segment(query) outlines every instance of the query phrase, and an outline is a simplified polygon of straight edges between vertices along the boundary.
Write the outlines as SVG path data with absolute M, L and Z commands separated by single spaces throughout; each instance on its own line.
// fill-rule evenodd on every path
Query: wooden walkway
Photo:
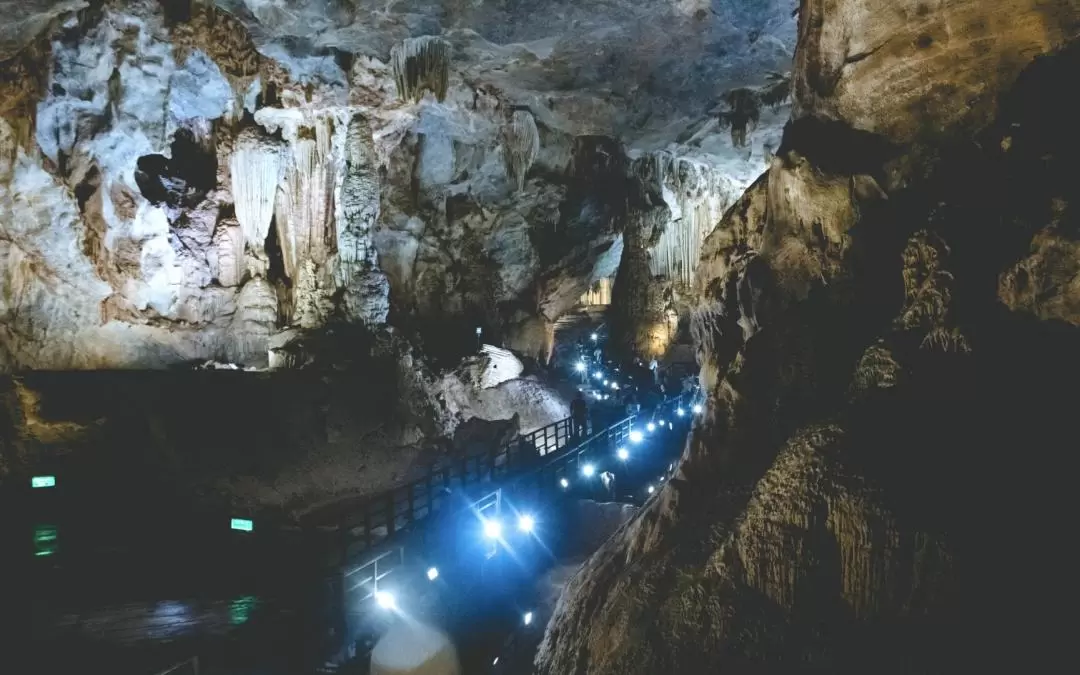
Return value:
M 567 418 L 516 438 L 503 446 L 483 452 L 450 459 L 440 466 L 432 467 L 424 477 L 352 505 L 348 508 L 307 525 L 336 530 L 341 540 L 341 561 L 345 563 L 376 557 L 383 553 L 397 534 L 414 528 L 431 514 L 438 512 L 451 503 L 451 496 L 481 485 L 492 490 L 514 484 L 528 483 L 530 487 L 543 491 L 558 489 L 563 477 L 575 478 L 583 459 L 601 453 L 611 453 L 618 447 L 627 443 L 630 432 L 634 429 L 636 416 L 629 416 L 583 438 L 573 438 L 571 418 Z M 671 416 L 678 406 L 688 407 L 689 402 L 682 394 L 664 401 L 656 410 Z

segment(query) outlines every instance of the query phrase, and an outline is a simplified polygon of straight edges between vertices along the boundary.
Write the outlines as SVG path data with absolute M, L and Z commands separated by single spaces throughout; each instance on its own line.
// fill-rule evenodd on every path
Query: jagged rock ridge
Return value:
M 768 172 L 746 191 L 706 240 L 697 273 L 694 325 L 709 404 L 687 447 L 676 478 L 579 571 L 560 601 L 535 663 L 540 673 L 859 672 L 915 673 L 1050 667 L 1069 650 L 1056 620 L 1041 609 L 1072 574 L 1056 560 L 1066 549 L 1056 532 L 1066 526 L 1068 480 L 1054 471 L 1071 435 L 1068 408 L 1060 394 L 1080 370 L 1075 323 L 1070 315 L 1075 267 L 1067 258 L 1077 234 L 1071 206 L 1080 196 L 1059 174 L 1075 151 L 1078 135 L 1067 115 L 1063 83 L 1077 63 L 1080 5 L 1018 1 L 885 4 L 871 0 L 804 1 L 802 6 L 794 75 L 795 113 Z

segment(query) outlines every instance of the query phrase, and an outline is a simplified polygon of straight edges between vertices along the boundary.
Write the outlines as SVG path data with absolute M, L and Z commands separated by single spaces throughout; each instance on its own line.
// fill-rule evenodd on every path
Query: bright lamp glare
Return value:
M 617 382 L 611 382 L 611 385 L 610 385 L 613 390 L 618 390 L 619 388 L 619 386 Z
M 430 567 L 427 571 L 427 577 L 431 582 L 438 578 L 439 573 L 436 567 Z
M 600 371 L 598 371 L 594 373 L 594 378 L 598 380 L 602 379 L 603 375 Z
M 629 433 L 629 438 L 631 442 L 635 443 L 639 443 L 643 441 L 644 436 L 640 431 L 634 430 Z
M 587 464 L 582 467 L 582 474 L 586 477 L 592 477 L 595 473 L 595 466 L 592 464 Z
M 701 405 L 699 404 L 695 404 L 692 409 L 695 414 L 700 414 L 703 410 Z
M 586 369 L 586 364 L 583 362 L 579 362 L 575 364 L 575 370 L 578 372 L 584 372 Z
M 603 380 L 603 384 L 604 386 L 608 386 L 609 385 L 609 381 L 607 380 Z
M 519 516 L 518 523 L 518 528 L 521 532 L 530 533 L 533 531 L 535 524 L 534 518 L 530 515 L 526 515 Z
M 382 609 L 392 610 L 396 608 L 396 601 L 394 597 L 391 593 L 383 591 L 377 591 L 374 596 L 377 603 Z
M 659 426 L 663 427 L 666 424 L 664 420 L 659 420 Z
M 656 491 L 655 490 L 654 486 L 650 485 L 647 488 L 647 489 L 648 494 L 652 494 Z
M 523 623 L 526 625 L 530 625 L 533 619 L 533 612 L 526 612 L 523 616 Z
M 651 433 L 655 431 L 656 427 L 655 423 L 649 422 L 646 426 L 647 431 Z
M 590 337 L 592 341 L 597 341 L 598 339 L 598 334 L 596 333 L 592 333 Z
M 483 524 L 483 531 L 485 536 L 490 539 L 496 539 L 500 537 L 502 532 L 501 523 L 496 520 L 485 520 Z
M 561 487 L 566 490 L 569 486 L 569 481 L 565 478 L 561 478 L 559 482 Z
M 629 457 L 629 451 L 625 448 L 618 448 L 616 452 L 617 456 L 620 460 L 626 461 Z

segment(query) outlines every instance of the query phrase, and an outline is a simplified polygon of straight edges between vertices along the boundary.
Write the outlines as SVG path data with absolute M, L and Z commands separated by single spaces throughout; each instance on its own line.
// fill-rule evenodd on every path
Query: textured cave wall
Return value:
M 535 662 L 541 673 L 764 672 L 937 672 L 997 668 L 1047 668 L 1068 651 L 1062 625 L 1047 609 L 1060 588 L 1071 588 L 1067 549 L 1068 478 L 1054 470 L 1070 445 L 1070 405 L 1062 396 L 1079 371 L 1076 325 L 1070 318 L 1075 272 L 1069 253 L 1077 237 L 1071 205 L 1080 195 L 1064 174 L 1078 142 L 1063 84 L 1077 64 L 1077 3 L 965 2 L 881 4 L 866 0 L 803 1 L 795 73 L 796 114 L 769 169 L 728 212 L 703 247 L 695 323 L 708 409 L 693 431 L 676 477 L 578 573 L 560 602 Z
M 758 174 L 775 144 L 786 106 L 773 106 L 737 148 L 719 128 L 731 90 L 765 101 L 789 59 L 794 29 L 790 0 L 730 4 L 711 13 L 693 3 L 581 3 L 558 0 L 511 8 L 489 1 L 449 9 L 437 3 L 292 2 L 110 0 L 90 3 L 6 3 L 14 20 L 0 30 L 0 250 L 8 264 L 0 294 L 3 369 L 150 367 L 214 360 L 260 367 L 282 363 L 275 351 L 297 336 L 343 323 L 394 324 L 424 336 L 426 349 L 445 352 L 450 363 L 468 350 L 473 328 L 530 356 L 551 350 L 551 327 L 594 281 L 614 277 L 624 245 L 607 197 L 588 196 L 596 183 L 586 175 L 606 152 L 652 158 L 672 218 L 650 253 L 651 272 L 686 287 L 700 243 L 734 193 Z

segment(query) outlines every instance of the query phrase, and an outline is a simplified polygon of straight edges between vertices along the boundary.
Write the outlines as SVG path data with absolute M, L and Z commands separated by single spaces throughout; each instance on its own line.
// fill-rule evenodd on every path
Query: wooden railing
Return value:
M 627 442 L 636 417 L 629 416 L 585 438 L 574 438 L 571 418 L 563 419 L 516 438 L 503 446 L 479 453 L 450 458 L 440 465 L 431 467 L 424 477 L 372 498 L 344 515 L 338 523 L 338 530 L 342 538 L 342 562 L 354 560 L 394 537 L 397 533 L 439 511 L 449 502 L 452 493 L 482 483 L 492 483 L 516 476 L 515 482 L 528 480 L 540 488 L 556 486 L 565 473 L 577 471 L 581 461 L 595 452 L 607 452 Z M 686 405 L 683 395 L 665 401 L 657 410 L 672 411 L 679 405 Z

